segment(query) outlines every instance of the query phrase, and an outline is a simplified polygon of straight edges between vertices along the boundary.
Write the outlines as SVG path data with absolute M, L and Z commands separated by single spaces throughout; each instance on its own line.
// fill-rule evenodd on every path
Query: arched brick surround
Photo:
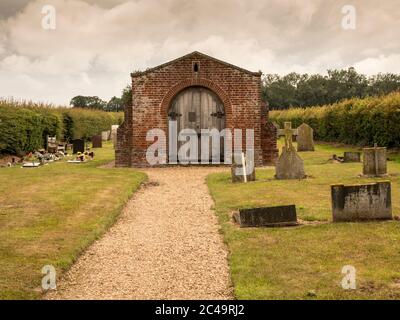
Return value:
M 204 87 L 214 92 L 223 102 L 225 111 L 225 127 L 231 129 L 242 129 L 244 134 L 247 128 L 254 130 L 254 142 L 255 164 L 260 165 L 274 163 L 277 156 L 276 139 L 276 133 L 272 130 L 268 118 L 268 111 L 263 105 L 261 98 L 261 72 L 251 72 L 197 52 L 190 54 L 146 71 L 132 74 L 132 83 L 133 105 L 125 109 L 125 121 L 118 131 L 118 139 L 116 149 L 116 167 L 139 167 L 148 166 L 146 158 L 146 151 L 153 141 L 146 141 L 146 135 L 148 131 L 155 128 L 163 130 L 168 135 L 168 111 L 173 98 L 184 89 L 195 86 Z
M 198 86 L 204 87 L 212 91 L 219 97 L 223 104 L 227 118 L 232 115 L 232 106 L 228 96 L 222 88 L 221 88 L 215 83 L 210 80 L 201 78 L 196 80 L 196 78 L 192 79 L 189 78 L 182 81 L 172 87 L 164 97 L 161 103 L 161 111 L 163 114 L 167 114 L 173 99 L 177 94 L 186 89 L 191 87 Z

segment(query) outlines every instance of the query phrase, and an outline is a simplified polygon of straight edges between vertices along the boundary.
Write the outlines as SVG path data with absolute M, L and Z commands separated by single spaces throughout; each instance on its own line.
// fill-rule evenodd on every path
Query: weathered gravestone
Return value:
M 76 140 L 72 140 L 73 148 L 73 154 L 75 154 L 79 152 L 84 153 L 85 151 L 85 143 L 84 139 L 74 139 Z
M 91 138 L 92 144 L 92 148 L 102 148 L 102 136 L 100 135 L 96 135 Z
M 391 190 L 391 182 L 389 181 L 380 182 L 362 185 L 351 185 L 347 186 L 343 185 L 332 185 L 331 190 L 333 221 L 336 222 L 342 222 L 366 220 L 392 219 Z
M 277 161 L 276 168 L 276 173 L 275 177 L 278 179 L 303 179 L 306 177 L 304 169 L 304 165 L 303 161 L 299 156 L 296 151 L 293 145 L 292 137 L 295 132 L 291 127 L 291 122 L 285 122 L 285 128 L 279 130 L 279 135 L 284 135 L 285 139 L 285 145 L 283 148 L 282 153 Z
M 314 144 L 313 134 L 313 130 L 308 124 L 304 123 L 298 127 L 297 130 L 297 151 L 315 151 Z
M 232 181 L 233 183 L 255 181 L 256 178 L 254 164 L 249 162 L 250 160 L 242 154 L 237 154 L 232 156 L 232 162 L 231 171 Z M 252 172 L 247 172 L 249 170 Z M 244 160 L 244 164 L 243 166 L 243 162 Z
M 111 128 L 111 139 L 113 143 L 115 149 L 117 142 L 117 133 L 119 126 L 120 125 L 112 125 Z
M 237 223 L 242 227 L 261 227 L 268 226 L 272 227 L 277 226 L 290 226 L 297 225 L 297 217 L 295 205 L 290 205 L 288 206 L 266 207 L 262 208 L 240 209 L 239 212 L 234 213 L 234 218 Z
M 374 148 L 363 148 L 363 174 L 367 176 L 383 176 L 387 174 L 387 155 L 386 148 L 382 147 L 377 147 L 376 144 Z
M 359 152 L 344 152 L 344 155 L 343 162 L 347 163 L 354 162 L 361 162 L 361 153 Z
M 103 131 L 101 135 L 102 135 L 102 140 L 105 141 L 109 141 L 110 139 L 110 137 L 111 131 Z

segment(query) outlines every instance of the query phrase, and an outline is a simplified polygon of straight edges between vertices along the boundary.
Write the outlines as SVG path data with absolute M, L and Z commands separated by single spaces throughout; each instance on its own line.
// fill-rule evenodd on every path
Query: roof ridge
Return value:
M 253 72 L 224 61 L 198 51 L 194 51 L 192 52 L 187 54 L 159 65 L 145 70 L 131 73 L 131 77 L 137 77 L 154 71 L 160 69 L 180 60 L 187 58 L 190 56 L 195 55 L 199 55 L 217 62 L 238 70 L 252 75 L 259 76 L 263 73 L 259 72 Z

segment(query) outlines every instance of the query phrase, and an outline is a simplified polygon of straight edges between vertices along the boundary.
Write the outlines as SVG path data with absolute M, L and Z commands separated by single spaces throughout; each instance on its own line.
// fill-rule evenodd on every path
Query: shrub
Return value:
M 347 100 L 335 104 L 319 107 L 305 108 L 294 108 L 286 110 L 276 111 L 270 111 L 270 120 L 279 124 L 282 128 L 284 121 L 291 121 L 293 127 L 297 127 L 304 122 L 310 125 L 314 130 L 316 139 L 324 141 L 332 141 L 363 146 L 377 144 L 381 146 L 392 147 L 400 147 L 400 92 L 396 92 L 385 96 L 377 97 L 370 97 L 363 99 L 356 98 Z
M 78 138 L 88 138 L 103 131 L 110 129 L 111 125 L 116 124 L 122 124 L 124 117 L 123 112 L 108 112 L 75 108 L 57 108 L 51 105 L 23 101 L 5 100 L 0 100 L 0 153 L 6 153 L 22 155 L 27 152 L 35 151 L 45 146 L 45 141 L 47 136 L 56 136 L 60 140 L 68 141 Z

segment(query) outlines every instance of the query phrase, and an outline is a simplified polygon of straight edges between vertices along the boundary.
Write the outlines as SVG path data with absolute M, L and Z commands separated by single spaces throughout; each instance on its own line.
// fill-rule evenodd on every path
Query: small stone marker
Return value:
M 74 139 L 76 140 L 72 140 L 73 148 L 73 154 L 75 154 L 79 152 L 84 153 L 85 151 L 85 143 L 84 139 Z
M 26 162 L 28 163 L 24 163 L 22 167 L 25 168 L 36 168 L 40 167 L 40 162 Z
M 297 151 L 315 151 L 314 144 L 313 134 L 313 130 L 308 124 L 304 123 L 298 127 L 297 130 Z
M 246 209 L 241 209 L 233 215 L 236 222 L 240 224 L 241 227 L 264 227 L 287 226 L 292 226 L 297 225 L 297 217 L 295 205 L 291 205 L 287 206 L 283 206 L 269 207 Z
M 242 172 L 247 170 L 246 169 L 245 165 L 243 166 L 243 159 L 244 161 L 244 165 L 248 161 L 249 161 L 243 154 L 239 154 L 241 155 L 233 156 L 232 159 L 231 174 L 233 183 L 255 181 L 256 179 L 255 170 L 254 165 L 250 166 L 254 169 L 251 173 L 246 172 Z
M 359 152 L 344 152 L 344 155 L 343 162 L 347 163 L 354 162 L 361 162 L 361 153 Z
M 299 156 L 296 151 L 293 145 L 292 140 L 293 135 L 296 131 L 291 128 L 291 122 L 285 122 L 285 128 L 279 130 L 279 135 L 285 135 L 285 145 L 276 165 L 276 173 L 275 177 L 278 179 L 304 179 L 306 176 L 304 170 L 304 165 L 303 161 Z
M 386 148 L 382 147 L 377 147 L 375 144 L 374 148 L 363 148 L 363 174 L 367 176 L 385 176 L 387 173 L 387 152 Z
M 392 219 L 391 190 L 391 181 L 384 181 L 375 183 L 362 185 L 351 185 L 347 186 L 341 185 L 332 185 L 331 190 L 333 221 L 336 222 L 344 222 L 366 220 L 375 220 L 384 219 L 388 220 Z
M 110 139 L 110 137 L 111 131 L 103 131 L 101 135 L 102 136 L 102 140 L 105 141 L 109 141 Z
M 92 144 L 92 148 L 102 148 L 102 136 L 100 135 L 96 135 L 91 138 Z

